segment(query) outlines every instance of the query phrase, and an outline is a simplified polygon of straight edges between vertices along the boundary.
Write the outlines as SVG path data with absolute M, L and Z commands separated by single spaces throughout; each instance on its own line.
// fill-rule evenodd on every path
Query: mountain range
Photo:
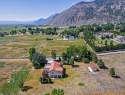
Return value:
M 0 24 L 30 24 L 41 25 L 43 24 L 55 26 L 59 26 L 76 25 L 80 25 L 95 24 L 93 23 L 100 24 L 104 24 L 110 22 L 115 24 L 121 22 L 125 20 L 125 0 L 94 0 L 96 1 L 86 2 L 82 1 L 72 6 L 68 9 L 58 14 L 55 14 L 45 19 L 43 18 L 39 19 L 35 21 L 22 22 L 10 21 L 0 21 Z
M 8 24 L 27 24 L 38 25 L 42 25 L 43 24 L 54 17 L 55 16 L 59 14 L 56 14 L 58 13 L 54 14 L 50 16 L 47 18 L 41 18 L 35 21 L 23 21 L 25 22 L 21 21 L 0 21 L 0 24 L 5 24 L 3 25 Z
M 59 26 L 72 25 L 76 25 L 91 24 L 95 24 L 93 23 L 100 24 L 104 24 L 109 22 L 114 23 L 114 24 L 125 20 L 125 0 L 97 0 L 90 2 L 86 2 L 82 1 L 74 5 L 68 9 L 62 12 L 54 17 L 45 23 L 48 25 Z
M 52 15 L 45 19 L 44 18 L 38 19 L 38 20 L 33 22 L 33 24 L 41 25 L 53 18 L 54 16 L 59 15 L 57 13 L 53 15 Z

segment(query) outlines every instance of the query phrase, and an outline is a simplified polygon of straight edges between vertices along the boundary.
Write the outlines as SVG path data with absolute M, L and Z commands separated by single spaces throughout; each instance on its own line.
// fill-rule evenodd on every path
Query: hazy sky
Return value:
M 35 20 L 41 18 L 45 18 L 53 14 L 62 12 L 63 11 L 72 6 L 72 5 L 81 1 L 93 1 L 91 0 L 0 0 L 0 21 L 24 21 Z

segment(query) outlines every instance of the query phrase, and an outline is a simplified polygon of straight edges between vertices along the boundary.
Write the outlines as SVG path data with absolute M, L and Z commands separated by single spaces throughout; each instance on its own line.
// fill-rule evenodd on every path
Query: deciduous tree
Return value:
M 51 53 L 52 58 L 55 59 L 56 59 L 56 51 L 54 50 L 52 50 Z
M 35 54 L 35 48 L 30 48 L 29 52 L 30 56 L 29 58 L 32 63 L 32 59 L 34 52 Z
M 35 52 L 33 55 L 32 59 L 32 63 L 35 69 L 39 68 L 44 67 L 44 66 L 47 62 L 45 55 L 41 54 L 43 53 Z

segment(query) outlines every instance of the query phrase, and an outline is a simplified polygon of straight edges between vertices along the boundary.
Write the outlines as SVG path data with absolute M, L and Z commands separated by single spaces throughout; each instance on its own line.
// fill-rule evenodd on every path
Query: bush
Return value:
M 72 59 L 69 59 L 69 65 L 72 65 L 73 67 L 74 63 L 74 58 L 70 58 Z
M 0 32 L 0 37 L 4 37 L 4 33 Z
M 62 89 L 54 89 L 56 88 L 52 89 L 51 93 L 46 93 L 43 95 L 64 95 L 64 90 Z
M 109 73 L 112 78 L 115 74 L 115 69 L 114 68 L 110 68 Z
M 82 62 L 87 63 L 89 63 L 89 59 L 85 58 L 82 58 Z
M 40 80 L 41 84 L 48 84 L 52 83 L 51 79 L 52 78 L 48 77 L 42 76 L 44 77 L 40 77 L 39 82 Z
M 84 86 L 84 84 L 82 83 L 77 84 L 80 86 Z
M 54 40 L 51 38 L 46 38 L 46 40 Z

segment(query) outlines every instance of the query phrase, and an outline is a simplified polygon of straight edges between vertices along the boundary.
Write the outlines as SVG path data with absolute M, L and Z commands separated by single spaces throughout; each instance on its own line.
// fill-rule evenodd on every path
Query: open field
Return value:
M 97 75 L 93 76 L 98 80 L 96 81 L 99 81 L 101 85 L 102 85 L 104 89 L 108 90 L 109 89 L 120 89 L 125 88 L 125 73 L 124 75 L 125 69 L 125 53 L 121 53 L 123 54 L 115 54 L 111 55 L 99 56 L 99 58 L 100 58 L 104 61 L 107 68 L 115 68 L 116 76 L 117 74 L 116 78 L 114 78 L 108 77 L 109 71 L 108 69 L 104 70 L 102 70 L 99 72 L 99 76 Z
M 31 47 L 36 47 L 37 45 L 39 46 L 35 49 L 40 52 L 41 52 L 46 55 L 48 56 L 49 55 L 50 57 L 52 49 L 53 50 L 56 50 L 57 55 L 59 55 L 63 52 L 65 52 L 67 48 L 71 45 L 85 45 L 84 41 L 82 40 L 65 40 L 59 39 L 61 38 L 57 35 L 58 36 L 41 35 L 14 35 L 16 36 L 11 36 L 1 37 L 0 40 L 0 58 L 20 58 L 26 54 L 26 56 L 29 56 L 28 52 Z M 48 37 L 51 37 L 53 40 L 46 41 L 47 36 Z
M 4 45 L 1 45 L 0 48 L 0 58 L 21 58 L 24 54 L 28 52 L 31 47 L 34 47 L 38 45 L 39 44 L 49 36 L 37 35 L 32 35 L 34 36 L 30 35 L 17 35 L 19 36 L 15 35 L 17 36 L 9 36 L 0 38 L 0 43 Z
M 10 28 L 1 29 L 0 32 L 7 32 L 8 33 L 12 31 L 12 30 L 16 30 L 18 33 L 19 30 L 26 29 L 27 31 L 27 28 L 25 27 L 21 27 L 13 28 L 14 27 Z
M 4 45 L 8 43 L 9 42 L 15 41 L 17 37 L 15 36 L 9 36 L 7 37 L 0 37 L 0 45 Z
M 52 41 L 48 41 L 43 44 L 39 47 L 39 50 L 42 51 L 43 54 L 47 55 L 51 55 L 51 51 L 54 50 L 56 50 L 57 55 L 59 55 L 63 52 L 65 52 L 67 48 L 71 45 L 81 45 L 82 46 L 86 44 L 82 41 L 84 40 L 54 40 Z M 40 50 L 40 48 L 41 48 L 41 49 Z
M 31 68 L 31 62 L 29 61 L 20 61 L 16 60 L 18 61 L 4 61 L 0 62 L 0 64 L 4 64 L 3 63 L 5 64 L 0 68 L 0 93 L 6 93 L 7 95 L 7 93 L 10 95 L 15 95 L 16 92 L 17 94 L 20 89 L 17 87 L 15 87 L 16 82 L 12 83 L 11 84 L 12 79 L 14 81 L 13 79 L 17 77 L 20 78 L 18 77 L 22 75 L 20 74 L 25 74 L 22 72 L 29 71 Z M 16 75 L 14 74 L 18 74 L 18 76 Z M 18 79 L 17 82 L 19 82 Z M 10 92 L 11 94 L 9 94 Z

